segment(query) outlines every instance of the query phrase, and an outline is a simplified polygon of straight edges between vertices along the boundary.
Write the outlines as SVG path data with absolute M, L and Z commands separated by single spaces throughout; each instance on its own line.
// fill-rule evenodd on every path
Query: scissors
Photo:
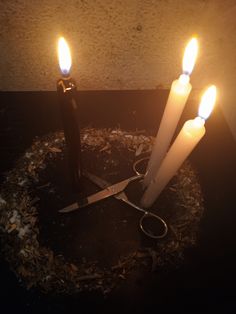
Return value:
M 155 239 L 159 239 L 165 237 L 168 231 L 168 227 L 166 223 L 162 218 L 157 215 L 138 206 L 129 200 L 124 190 L 130 182 L 142 179 L 144 175 L 139 173 L 136 175 L 125 180 L 119 182 L 113 185 L 111 185 L 105 180 L 91 173 L 84 171 L 82 174 L 103 190 L 92 195 L 84 199 L 74 203 L 58 211 L 62 213 L 67 213 L 87 206 L 93 203 L 95 203 L 111 196 L 113 196 L 117 199 L 122 201 L 139 211 L 143 213 L 143 216 L 140 218 L 139 223 L 140 228 L 145 235 L 151 238 Z M 153 225 L 155 224 L 162 225 L 163 232 L 162 230 L 161 234 L 159 230 L 155 232 L 146 226 L 146 225 L 150 219 Z

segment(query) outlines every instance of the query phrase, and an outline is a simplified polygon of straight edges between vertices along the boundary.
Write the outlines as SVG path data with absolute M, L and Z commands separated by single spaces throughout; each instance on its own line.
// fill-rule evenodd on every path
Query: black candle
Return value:
M 66 155 L 69 174 L 72 186 L 75 191 L 80 190 L 81 186 L 81 148 L 80 135 L 79 118 L 77 96 L 77 89 L 75 81 L 70 77 L 71 58 L 69 48 L 63 37 L 59 39 L 58 47 L 59 63 L 62 75 L 62 77 L 57 82 L 57 89 L 61 112 L 63 124 L 65 138 L 66 144 Z

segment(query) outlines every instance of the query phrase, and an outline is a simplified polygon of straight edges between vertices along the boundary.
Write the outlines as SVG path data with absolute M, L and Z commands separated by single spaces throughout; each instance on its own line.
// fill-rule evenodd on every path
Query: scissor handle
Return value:
M 138 175 L 143 175 L 144 177 L 145 173 L 141 173 L 141 172 L 137 170 L 139 169 L 137 169 L 139 164 L 143 162 L 145 160 L 147 160 L 151 157 L 146 157 L 142 158 L 138 160 L 135 162 L 134 161 L 133 168 L 134 172 Z
M 141 218 L 139 224 L 141 229 L 144 233 L 145 234 L 149 237 L 155 239 L 160 239 L 165 237 L 168 231 L 168 227 L 166 223 L 162 218 L 155 214 L 151 212 L 145 211 L 144 215 Z M 150 218 L 154 219 L 163 225 L 163 231 L 161 234 L 157 234 L 157 235 L 152 232 L 145 227 L 144 222 L 145 224 L 145 219 L 148 219 L 146 218 Z
M 119 197 L 118 195 L 118 198 L 123 200 L 124 202 L 133 207 L 144 214 L 143 215 L 140 219 L 139 224 L 139 225 L 144 234 L 151 238 L 156 239 L 160 239 L 165 237 L 168 231 L 168 227 L 165 221 L 159 216 L 140 207 L 134 203 L 129 200 L 126 195 L 124 191 L 122 195 L 121 193 Z M 163 225 L 163 233 L 157 235 L 152 232 L 145 227 L 144 223 L 146 218 L 152 218 L 157 221 Z

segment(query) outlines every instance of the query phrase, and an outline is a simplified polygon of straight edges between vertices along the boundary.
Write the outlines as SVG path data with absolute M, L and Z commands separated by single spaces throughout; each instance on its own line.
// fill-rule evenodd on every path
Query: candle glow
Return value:
M 66 41 L 63 37 L 60 37 L 58 41 L 58 54 L 59 66 L 61 71 L 63 75 L 67 76 L 69 73 L 72 63 L 72 61 L 69 47 Z

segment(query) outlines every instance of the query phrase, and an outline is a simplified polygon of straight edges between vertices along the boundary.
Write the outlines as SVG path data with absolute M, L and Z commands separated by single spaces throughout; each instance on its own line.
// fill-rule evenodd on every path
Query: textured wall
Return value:
M 198 62 L 192 77 L 192 82 L 195 88 L 200 88 L 213 81 L 221 88 L 225 112 L 232 122 L 232 128 L 236 122 L 236 111 L 234 107 L 234 84 L 236 77 L 236 38 L 235 34 L 236 24 L 236 1 L 232 0 L 125 0 L 79 0 L 75 1 L 57 0 L 20 0 L 0 0 L 0 90 L 55 90 L 55 82 L 59 75 L 56 52 L 56 43 L 59 35 L 65 35 L 72 49 L 73 63 L 72 71 L 81 89 L 151 89 L 159 87 L 169 87 L 171 82 L 180 72 L 182 55 L 185 43 L 193 33 L 198 33 L 201 46 Z

